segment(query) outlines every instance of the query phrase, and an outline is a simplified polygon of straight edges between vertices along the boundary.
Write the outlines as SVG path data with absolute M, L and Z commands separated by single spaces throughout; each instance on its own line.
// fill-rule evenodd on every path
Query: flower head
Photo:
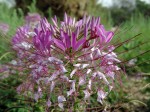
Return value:
M 12 42 L 13 44 L 13 48 L 17 51 L 19 60 L 22 63 L 21 66 L 25 66 L 29 69 L 26 82 L 19 86 L 19 92 L 27 93 L 28 91 L 32 92 L 36 101 L 44 95 L 42 94 L 47 94 L 48 98 L 46 101 L 48 106 L 55 102 L 51 102 L 51 93 L 55 93 L 58 98 L 58 106 L 63 108 L 63 103 L 67 101 L 69 102 L 72 96 L 77 97 L 80 93 L 84 93 L 84 97 L 80 100 L 84 101 L 90 98 L 93 93 L 98 93 L 97 101 L 102 103 L 102 100 L 107 96 L 107 92 L 110 92 L 112 88 L 112 83 L 115 78 L 117 73 L 120 69 L 116 63 L 121 61 L 117 60 L 117 55 L 113 51 L 114 47 L 110 43 L 115 33 L 105 30 L 104 26 L 100 22 L 100 17 L 88 17 L 84 16 L 82 20 L 76 21 L 75 18 L 72 18 L 65 14 L 64 16 L 64 20 L 59 23 L 58 22 L 56 17 L 52 18 L 52 24 L 48 23 L 47 18 L 41 19 L 39 23 L 34 29 L 30 28 L 30 25 L 21 27 L 17 30 L 16 34 L 13 38 Z M 104 88 L 109 88 L 109 91 L 108 91 Z M 41 89 L 34 89 L 39 88 Z

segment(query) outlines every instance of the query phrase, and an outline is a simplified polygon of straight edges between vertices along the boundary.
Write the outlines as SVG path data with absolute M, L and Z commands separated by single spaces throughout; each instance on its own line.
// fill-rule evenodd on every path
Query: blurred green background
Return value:
M 124 62 L 124 67 L 127 75 L 122 76 L 122 84 L 116 83 L 115 90 L 111 92 L 111 93 L 106 100 L 108 109 L 111 112 L 150 112 L 150 51 L 149 53 L 150 47 L 150 1 L 134 0 L 71 0 L 0 0 L 0 23 L 4 23 L 9 25 L 9 31 L 5 34 L 2 33 L 0 28 L 0 66 L 7 63 L 11 61 L 15 55 L 11 53 L 11 37 L 15 34 L 16 28 L 24 24 L 25 22 L 24 17 L 29 13 L 39 13 L 42 17 L 46 17 L 50 22 L 50 18 L 56 15 L 61 20 L 65 12 L 78 20 L 83 17 L 84 14 L 94 16 L 101 16 L 101 23 L 104 24 L 107 29 L 115 31 L 115 36 L 112 42 L 116 44 L 132 38 L 133 37 L 141 33 L 142 34 L 127 43 L 121 44 L 123 45 L 116 50 L 120 59 Z M 15 87 L 22 82 L 18 79 L 18 75 L 14 74 L 8 77 L 3 78 L 7 73 L 3 74 L 0 74 L 0 112 L 6 111 L 15 112 L 28 112 L 30 108 L 29 104 L 20 99 L 23 97 L 16 94 L 14 87 Z M 35 112 L 43 112 L 43 109 L 37 105 L 33 107 Z M 93 106 L 100 106 L 94 102 L 97 101 L 93 101 Z M 129 66 L 131 62 L 134 66 Z

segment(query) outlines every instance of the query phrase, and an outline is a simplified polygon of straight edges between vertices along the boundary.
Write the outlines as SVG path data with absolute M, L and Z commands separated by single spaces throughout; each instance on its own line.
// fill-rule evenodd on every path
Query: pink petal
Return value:
M 114 33 L 112 32 L 108 32 L 106 40 L 106 43 L 109 43 L 113 37 Z
M 109 83 L 104 74 L 98 71 L 97 74 L 100 78 L 102 78 L 107 85 L 109 85 Z
M 82 64 L 82 69 L 86 68 L 86 67 L 90 65 L 88 64 Z
M 91 90 L 92 82 L 91 78 L 88 82 L 88 89 Z
M 91 94 L 90 94 L 88 90 L 85 90 L 83 91 L 85 95 L 84 98 L 85 100 L 89 98 Z
M 64 15 L 64 21 L 67 25 L 68 19 L 68 17 L 66 13 Z
M 113 72 L 108 72 L 107 75 L 113 79 L 114 79 L 115 73 Z
M 67 91 L 67 96 L 73 95 L 71 94 L 75 91 L 72 89 L 69 91 Z
M 49 77 L 48 81 L 52 81 L 57 78 L 58 75 L 60 74 L 59 71 L 55 71 L 57 72 L 54 72 L 50 78 Z
M 81 39 L 77 42 L 75 46 L 75 50 L 78 50 L 83 44 L 83 42 L 84 44 L 86 40 L 87 39 L 83 38 Z
M 62 41 L 55 38 L 53 38 L 53 40 L 56 46 L 64 51 L 65 51 L 65 47 L 63 42 Z
M 97 49 L 93 51 L 93 57 L 94 59 L 98 58 L 102 56 L 102 54 L 99 49 Z
M 65 42 L 65 47 L 68 48 L 72 47 L 71 46 L 71 41 L 69 35 L 63 31 L 60 32 L 61 35 L 60 35 L 63 40 L 64 44 Z
M 52 81 L 50 88 L 50 92 L 52 92 L 55 86 L 55 81 Z
M 70 77 L 72 78 L 75 73 L 77 70 L 78 69 L 75 69 L 71 72 Z
M 73 49 L 74 50 L 75 50 L 76 40 L 76 34 L 74 33 L 72 33 L 72 38 L 71 45 Z
M 60 59 L 53 57 L 49 57 L 48 60 L 49 62 L 59 64 L 63 64 L 63 60 L 62 62 Z
M 66 101 L 66 98 L 62 95 L 60 96 L 58 96 L 58 103 L 62 103 L 62 102 Z
M 61 70 L 63 73 L 67 72 L 66 68 L 62 65 L 60 65 Z
M 57 22 L 57 18 L 55 19 L 53 18 L 51 19 L 55 26 L 58 27 Z
M 93 70 L 89 69 L 88 69 L 86 73 L 87 74 L 88 74 Z
M 98 90 L 97 95 L 98 95 L 97 100 L 99 102 L 102 104 L 102 100 L 107 96 L 107 93 L 103 92 L 102 90 Z
M 82 76 L 80 77 L 79 78 L 79 84 L 80 86 L 85 84 L 86 82 L 84 77 Z
M 64 76 L 60 76 L 60 79 L 61 77 L 64 81 L 69 82 L 69 78 L 68 77 L 63 75 Z

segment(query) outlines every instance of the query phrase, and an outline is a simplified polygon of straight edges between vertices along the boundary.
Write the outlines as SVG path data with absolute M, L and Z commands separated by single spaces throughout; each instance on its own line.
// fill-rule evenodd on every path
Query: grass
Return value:
M 9 34 L 9 36 L 13 34 L 14 34 L 17 27 L 21 25 L 23 25 L 24 21 L 24 15 L 21 9 L 15 10 L 17 9 L 12 8 L 10 9 L 6 6 L 4 4 L 0 4 L 0 14 L 1 14 L 0 18 L 0 22 L 8 24 L 10 27 L 8 36 Z
M 140 64 L 138 66 L 138 70 L 139 68 L 141 72 L 150 72 L 150 56 L 149 58 L 150 52 L 149 53 L 150 47 L 150 29 L 150 19 L 146 19 L 141 15 L 143 14 L 139 14 L 135 16 L 133 16 L 130 20 L 130 21 L 125 22 L 120 28 L 120 33 L 119 31 L 118 36 L 117 34 L 115 38 L 120 40 L 118 41 L 124 41 L 133 37 L 136 35 L 141 33 L 142 34 L 138 36 L 131 41 L 127 43 L 126 42 L 123 46 L 116 50 L 118 52 L 125 51 L 125 52 L 119 55 L 121 58 L 124 58 L 124 60 L 129 60 L 135 57 L 137 60 L 136 64 Z M 144 54 L 142 53 L 147 52 Z M 132 49 L 133 48 L 135 49 Z

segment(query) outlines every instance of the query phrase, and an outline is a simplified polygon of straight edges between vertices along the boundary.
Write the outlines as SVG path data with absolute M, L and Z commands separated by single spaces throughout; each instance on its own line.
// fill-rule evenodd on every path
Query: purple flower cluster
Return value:
M 17 91 L 25 95 L 29 95 L 37 101 L 45 95 L 46 95 L 46 103 L 49 107 L 56 103 L 59 107 L 63 109 L 65 104 L 70 101 L 71 101 L 72 97 L 77 98 L 79 96 L 83 96 L 80 100 L 84 102 L 88 100 L 92 94 L 97 94 L 97 101 L 102 103 L 102 101 L 113 88 L 113 82 L 117 74 L 120 69 L 117 65 L 118 62 L 121 62 L 117 59 L 117 55 L 112 51 L 116 48 L 110 44 L 110 42 L 114 36 L 113 32 L 105 30 L 104 26 L 100 22 L 100 18 L 84 16 L 82 20 L 76 21 L 75 18 L 72 18 L 65 14 L 64 16 L 64 20 L 59 22 L 56 17 L 52 18 L 52 25 L 45 18 L 40 20 L 33 30 L 30 25 L 26 25 L 18 29 L 12 41 L 13 47 L 17 52 L 18 56 L 18 65 L 26 68 L 29 72 L 25 72 L 26 78 L 22 84 L 18 87 Z M 51 95 L 55 95 L 57 97 L 57 101 L 53 101 L 50 99 L 54 96 Z

